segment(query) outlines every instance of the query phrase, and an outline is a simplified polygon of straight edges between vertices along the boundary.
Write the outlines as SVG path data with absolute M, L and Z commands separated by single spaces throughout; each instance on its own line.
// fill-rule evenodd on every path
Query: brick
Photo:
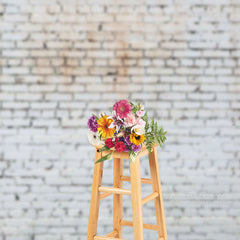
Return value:
M 45 95 L 45 99 L 47 100 L 54 101 L 60 101 L 58 100 L 62 101 L 60 100 L 64 101 L 68 101 L 72 99 L 71 95 L 69 94 L 65 94 L 61 93 L 63 94 L 58 93 L 60 94 L 54 93 L 56 94 L 52 93 L 53 94 L 48 93 Z
M 3 68 L 3 74 L 7 74 L 5 75 L 10 74 L 8 75 L 15 74 L 28 74 L 29 72 L 29 68 L 23 67 L 13 67 L 9 68 Z
M 33 50 L 30 52 L 30 56 L 35 57 L 56 57 L 57 55 L 57 51 L 49 50 L 45 51 L 47 50 Z
M 8 50 L 3 50 L 2 53 L 3 56 L 8 57 L 25 57 L 29 55 L 29 52 L 25 50 L 10 50 L 12 51 Z
M 54 119 L 49 119 L 45 120 L 41 119 L 43 120 L 34 120 L 33 122 L 33 126 L 38 127 L 48 127 L 46 126 L 53 127 L 58 126 L 59 122 L 58 124 L 58 120 Z
M 97 58 L 107 58 L 115 56 L 113 55 L 115 54 L 111 51 L 88 51 L 88 57 Z
M 36 42 L 38 41 L 29 42 L 25 41 L 23 42 L 19 42 L 17 43 L 17 47 L 21 49 L 22 48 L 31 49 L 34 48 L 32 49 L 41 48 L 43 47 L 43 43 L 41 42 Z
M 34 93 L 36 94 L 26 93 L 22 93 L 20 94 L 16 94 L 16 100 L 31 101 L 37 101 L 41 99 L 42 99 L 42 94 L 38 94 Z
M 55 102 L 46 102 L 40 101 L 42 102 L 31 103 L 31 108 L 36 109 L 55 109 L 57 105 L 57 103 Z
M 28 86 L 25 84 L 15 84 L 13 89 L 12 85 L 6 84 L 7 85 L 2 84 L 1 86 L 1 90 L 3 91 L 10 92 L 24 92 L 28 91 Z
M 5 14 L 3 18 L 3 21 L 6 22 L 27 22 L 28 20 L 28 15 L 21 14 L 17 15 L 19 14 Z
M 62 48 L 71 48 L 72 45 L 71 42 L 55 41 L 50 41 L 52 42 L 47 42 L 47 44 L 46 44 L 48 48 L 55 48 L 53 49 L 57 48 L 61 49 Z
M 32 74 L 36 74 L 39 75 L 37 74 L 44 75 L 49 75 L 53 73 L 53 69 L 49 67 L 35 67 L 33 68 L 32 69 Z
M 190 102 L 184 101 L 186 102 L 175 102 L 174 105 L 175 108 L 198 108 L 200 107 L 200 103 L 198 102 L 192 102 L 188 101 Z

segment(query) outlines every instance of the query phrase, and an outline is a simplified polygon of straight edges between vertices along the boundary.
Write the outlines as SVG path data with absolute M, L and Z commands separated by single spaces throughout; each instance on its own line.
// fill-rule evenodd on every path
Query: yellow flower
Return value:
M 113 128 L 109 128 L 109 127 L 113 121 L 113 119 L 107 118 L 110 116 L 104 115 L 102 117 L 97 120 L 98 126 L 99 124 L 98 130 L 101 135 L 101 137 L 105 139 L 106 138 L 112 138 L 115 131 L 115 127 Z
M 130 134 L 130 139 L 131 143 L 136 144 L 134 145 L 139 145 L 145 141 L 145 139 L 146 139 L 144 134 L 140 135 L 135 134 L 137 133 L 134 133 Z

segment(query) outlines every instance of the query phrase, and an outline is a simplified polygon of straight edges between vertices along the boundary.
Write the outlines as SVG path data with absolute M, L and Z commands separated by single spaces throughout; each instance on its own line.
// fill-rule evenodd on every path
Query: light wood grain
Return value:
M 117 232 L 118 233 L 115 237 L 122 238 L 122 226 L 120 223 L 122 219 L 122 210 L 123 206 L 122 203 L 123 199 L 122 194 L 114 194 L 113 197 L 113 230 Z M 122 189 L 123 183 L 122 185 L 121 176 L 123 173 L 123 159 L 114 158 L 113 179 L 113 187 L 116 188 Z
M 159 194 L 157 193 L 159 192 L 155 192 L 142 199 L 142 205 L 143 205 L 152 200 L 156 198 L 156 196 L 157 198 Z
M 95 235 L 97 234 L 97 227 L 99 210 L 100 196 L 100 192 L 98 191 L 99 185 L 100 187 L 102 182 L 103 166 L 103 162 L 98 163 L 100 164 L 94 164 L 93 182 L 92 185 L 92 194 L 91 199 L 89 216 L 88 231 L 87 240 L 93 240 Z M 96 150 L 95 155 L 95 162 L 103 155 Z
M 160 239 L 162 238 L 165 240 L 167 240 L 167 233 L 165 219 L 164 209 L 163 202 L 161 185 L 160 178 L 159 167 L 158 165 L 157 150 L 155 146 L 154 148 L 150 155 L 149 156 L 149 161 L 151 176 L 153 182 L 152 186 L 153 190 L 153 192 L 157 192 L 159 193 L 158 197 L 154 199 L 156 216 L 157 220 L 158 230 L 158 234 Z
M 110 237 L 106 237 L 96 236 L 95 235 L 94 240 L 126 240 L 124 239 Z
M 101 200 L 111 195 L 112 195 L 112 193 L 108 193 L 107 192 L 100 194 L 100 200 Z
M 119 234 L 118 233 L 117 231 L 112 231 L 112 232 L 104 236 L 107 237 L 115 237 Z
M 122 194 L 131 195 L 131 190 L 127 189 L 117 188 L 109 187 L 101 186 L 100 188 L 99 186 L 99 191 L 102 192 L 106 192 L 114 194 Z
M 142 240 L 144 239 L 143 232 L 143 225 L 142 206 L 142 202 L 141 183 L 140 164 L 140 159 L 137 157 L 133 163 L 130 163 L 130 175 L 131 181 L 132 199 L 132 203 L 133 221 L 134 239 L 137 240 Z
M 152 184 L 152 179 L 146 178 L 141 178 L 141 183 L 148 184 Z M 121 180 L 124 181 L 130 182 L 131 181 L 130 177 L 126 176 L 121 176 Z
M 158 229 L 158 225 L 151 224 L 147 224 L 143 223 L 143 228 L 151 230 L 153 230 L 157 231 Z M 120 223 L 124 226 L 134 227 L 133 226 L 133 222 L 132 221 L 128 221 L 124 220 Z

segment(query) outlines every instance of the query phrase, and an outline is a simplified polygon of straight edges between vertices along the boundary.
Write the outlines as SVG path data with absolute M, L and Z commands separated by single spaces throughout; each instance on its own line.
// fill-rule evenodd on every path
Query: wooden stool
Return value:
M 164 211 L 161 186 L 158 163 L 156 146 L 155 144 L 149 158 L 149 162 L 151 175 L 151 179 L 145 178 L 141 178 L 140 171 L 140 158 L 148 153 L 146 148 L 142 147 L 141 151 L 133 163 L 130 163 L 130 177 L 126 176 L 123 176 L 123 159 L 128 159 L 128 153 L 125 152 L 119 153 L 115 151 L 113 154 L 114 168 L 114 174 L 113 187 L 108 187 L 102 186 L 103 162 L 100 162 L 94 165 L 94 169 L 91 202 L 90 207 L 88 231 L 87 240 L 105 240 L 109 239 L 114 240 L 123 240 L 122 235 L 122 226 L 132 226 L 134 231 L 134 240 L 144 240 L 143 230 L 144 228 L 158 231 L 159 240 L 167 240 L 167 235 Z M 103 237 L 97 235 L 97 228 L 99 208 L 100 199 L 101 200 L 111 195 L 113 193 L 113 232 Z M 142 205 L 154 199 L 157 223 L 156 225 L 150 224 L 143 224 Z M 122 194 L 132 195 L 133 221 L 134 222 L 123 220 L 122 207 Z M 142 199 L 141 187 L 141 183 L 152 184 L 153 193 Z M 109 153 L 108 151 L 99 152 L 98 147 L 96 147 L 95 162 L 103 156 Z M 131 181 L 131 190 L 125 189 L 122 188 L 122 181 Z

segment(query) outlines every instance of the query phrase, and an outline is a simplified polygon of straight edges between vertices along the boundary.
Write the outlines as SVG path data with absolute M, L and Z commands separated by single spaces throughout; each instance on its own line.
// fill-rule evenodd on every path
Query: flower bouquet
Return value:
M 99 159 L 96 163 L 103 161 L 112 159 L 113 151 L 122 152 L 128 152 L 130 161 L 133 162 L 137 156 L 141 149 L 144 144 L 149 151 L 149 155 L 152 150 L 154 143 L 156 143 L 162 146 L 166 139 L 166 132 L 162 127 L 158 128 L 157 122 L 153 120 L 149 123 L 148 116 L 147 112 L 144 110 L 144 106 L 140 103 L 134 104 L 125 100 L 120 100 L 114 104 L 112 114 L 108 115 L 102 112 L 99 116 L 93 115 L 89 118 L 88 123 L 89 130 L 88 133 L 88 138 L 89 142 L 93 145 L 102 145 L 101 151 L 111 151 L 110 153 Z

